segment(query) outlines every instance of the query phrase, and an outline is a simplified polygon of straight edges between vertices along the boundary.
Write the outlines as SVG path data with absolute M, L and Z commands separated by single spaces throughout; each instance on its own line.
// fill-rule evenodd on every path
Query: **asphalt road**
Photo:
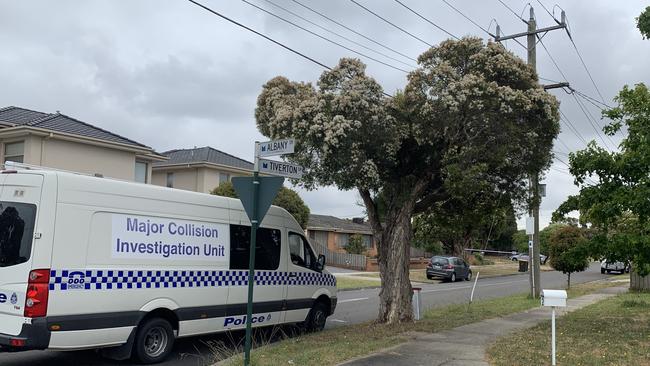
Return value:
M 187 338 L 177 340 L 174 350 L 167 361 L 159 365 L 172 366 L 189 366 L 208 365 L 215 361 L 214 353 L 222 353 L 217 350 L 232 349 L 234 345 L 243 343 L 243 332 L 230 334 Z M 103 358 L 96 351 L 75 351 L 67 352 L 45 351 L 29 351 L 17 353 L 0 353 L 0 366 L 38 366 L 71 365 L 77 366 L 132 365 L 129 361 L 114 361 Z M 378 289 L 367 289 L 365 290 L 343 291 L 338 294 L 338 305 L 335 314 L 328 319 L 327 328 L 369 321 L 376 317 L 378 310 Z M 454 283 L 440 283 L 422 286 L 422 301 L 424 309 L 467 302 L 471 290 L 472 282 L 463 281 Z M 507 296 L 528 291 L 528 274 L 523 274 L 495 278 L 479 279 L 474 296 L 475 299 L 484 299 Z M 593 263 L 587 271 L 572 275 L 572 283 L 583 283 L 611 276 L 600 274 L 598 263 Z M 542 272 L 542 288 L 565 288 L 566 276 L 558 272 Z

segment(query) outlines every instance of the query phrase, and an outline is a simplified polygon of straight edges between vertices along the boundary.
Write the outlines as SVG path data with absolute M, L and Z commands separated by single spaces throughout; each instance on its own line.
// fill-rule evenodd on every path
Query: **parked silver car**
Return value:
M 529 257 L 527 253 L 519 253 L 513 255 L 509 257 L 510 260 L 515 261 L 521 260 L 524 261 L 528 261 Z M 542 265 L 545 265 L 549 257 L 540 253 L 540 261 Z
M 429 262 L 426 269 L 426 279 L 441 278 L 446 281 L 454 282 L 458 280 L 464 279 L 468 281 L 472 279 L 472 272 L 468 263 L 461 258 L 445 256 L 433 256 Z
M 601 261 L 601 274 L 607 273 L 611 273 L 612 271 L 621 273 L 622 274 L 630 271 L 630 266 L 626 263 L 618 261 L 610 261 L 606 259 L 605 259 Z

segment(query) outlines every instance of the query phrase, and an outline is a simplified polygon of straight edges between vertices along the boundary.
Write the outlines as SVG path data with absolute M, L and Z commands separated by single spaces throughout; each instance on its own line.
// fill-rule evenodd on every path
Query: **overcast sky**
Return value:
M 219 18 L 185 0 L 81 1 L 20 1 L 0 0 L 0 107 L 14 105 L 46 112 L 61 112 L 144 143 L 161 152 L 169 149 L 208 145 L 248 160 L 252 159 L 253 141 L 264 139 L 256 129 L 253 116 L 256 98 L 265 82 L 276 75 L 283 75 L 293 80 L 315 81 L 322 72 L 322 68 L 260 37 Z M 633 20 L 649 3 L 637 0 L 560 0 L 559 5 L 566 11 L 572 35 L 606 103 L 612 104 L 612 98 L 623 85 L 650 81 L 650 41 L 643 41 Z M 414 62 L 386 48 L 414 58 L 429 47 L 424 43 L 435 44 L 450 37 L 392 0 L 356 1 L 418 37 L 421 41 L 387 24 L 348 0 L 299 1 L 381 44 L 384 48 L 322 18 L 290 0 L 271 1 L 375 51 L 369 50 L 328 33 L 274 6 L 266 0 L 248 0 L 253 3 L 362 53 L 402 69 L 411 70 Z M 406 73 L 346 50 L 289 25 L 241 1 L 202 0 L 205 5 L 308 55 L 328 65 L 335 65 L 340 57 L 360 57 L 368 66 L 368 73 L 377 79 L 389 94 L 405 85 Z M 542 40 L 573 87 L 599 101 L 600 96 L 587 75 L 566 33 L 553 30 Z M 558 89 L 551 92 L 561 100 L 561 109 L 576 128 L 580 138 L 562 121 L 562 131 L 554 149 L 558 158 L 568 163 L 567 153 L 584 147 L 582 138 L 603 143 L 573 97 Z M 526 25 L 497 0 L 447 0 L 481 26 L 494 32 L 496 20 L 505 34 L 524 32 Z M 453 35 L 489 36 L 439 0 L 400 0 L 406 5 Z M 348 217 L 364 215 L 356 193 L 325 187 L 316 191 L 301 193 L 313 212 Z M 570 194 L 576 192 L 566 166 L 557 160 L 545 179 L 548 195 L 542 202 L 541 223 L 546 226 L 553 210 Z M 542 47 L 537 46 L 539 76 L 554 80 L 564 80 Z M 539 28 L 556 24 L 537 2 L 532 1 Z M 528 18 L 527 1 L 504 0 L 515 12 Z M 579 97 L 601 129 L 600 110 Z M 525 59 L 525 49 L 511 40 L 505 46 Z M 615 145 L 621 137 L 604 138 L 609 147 Z M 546 0 L 544 4 L 550 9 L 554 3 Z

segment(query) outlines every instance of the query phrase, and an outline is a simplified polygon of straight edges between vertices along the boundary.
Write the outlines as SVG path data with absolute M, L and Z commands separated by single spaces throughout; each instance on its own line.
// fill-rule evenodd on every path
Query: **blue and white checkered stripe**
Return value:
M 248 271 L 241 270 L 198 271 L 192 270 L 51 270 L 49 290 L 102 290 L 125 289 L 172 288 L 248 286 Z M 255 286 L 289 285 L 296 286 L 336 286 L 336 278 L 329 274 L 297 272 L 290 272 L 270 271 L 255 271 Z

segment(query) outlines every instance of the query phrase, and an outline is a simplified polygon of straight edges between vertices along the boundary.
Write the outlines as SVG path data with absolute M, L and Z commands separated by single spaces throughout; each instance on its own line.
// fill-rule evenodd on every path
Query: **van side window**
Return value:
M 7 267 L 26 262 L 29 258 L 31 254 L 36 211 L 36 206 L 32 204 L 9 202 L 0 202 L 0 267 Z
M 279 266 L 281 251 L 281 231 L 276 229 L 260 228 L 257 231 L 255 265 L 255 269 L 264 270 L 276 270 Z M 249 269 L 250 236 L 251 227 L 240 225 L 230 225 L 230 269 Z
M 301 266 L 309 269 L 316 270 L 316 265 L 317 259 L 310 246 L 302 235 L 289 232 L 289 245 L 291 261 L 295 265 Z

